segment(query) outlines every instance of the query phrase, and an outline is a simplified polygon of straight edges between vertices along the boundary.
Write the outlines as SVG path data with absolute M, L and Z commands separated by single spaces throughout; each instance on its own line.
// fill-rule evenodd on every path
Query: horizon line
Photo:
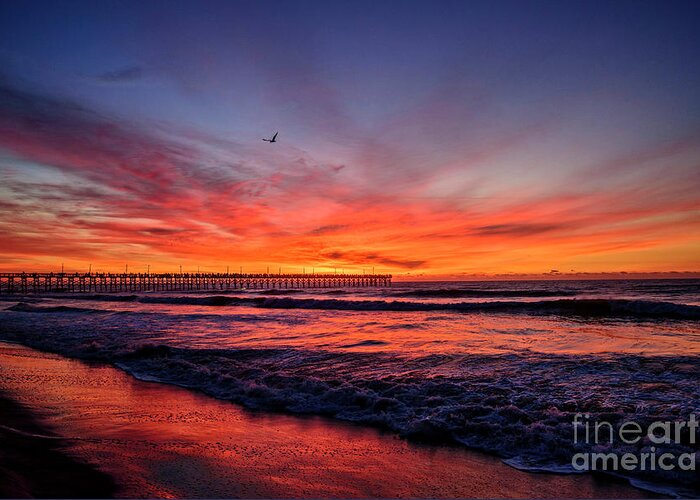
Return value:
M 272 276 L 287 275 L 359 275 L 392 276 L 395 282 L 428 281 L 494 281 L 515 280 L 519 281 L 536 280 L 611 280 L 700 279 L 700 271 L 611 271 L 591 272 L 587 271 L 571 272 L 561 272 L 555 271 L 536 273 L 518 273 L 514 272 L 494 273 L 469 273 L 465 272 L 443 273 L 415 273 L 409 272 L 397 273 L 367 268 L 360 270 L 351 270 L 343 269 L 336 271 L 323 266 L 317 271 L 315 266 L 301 267 L 301 272 L 281 272 L 285 267 L 277 266 L 277 271 L 263 270 L 243 272 L 241 266 L 237 266 L 240 271 L 202 269 L 192 270 L 166 271 L 155 269 L 151 271 L 150 266 L 138 266 L 138 268 L 148 268 L 129 272 L 127 267 L 123 270 L 103 270 L 90 268 L 86 270 L 71 269 L 65 270 L 32 270 L 0 269 L 1 274 L 80 274 L 84 275 L 111 274 L 139 274 L 143 275 L 172 274 L 212 274 L 245 275 L 268 275 Z

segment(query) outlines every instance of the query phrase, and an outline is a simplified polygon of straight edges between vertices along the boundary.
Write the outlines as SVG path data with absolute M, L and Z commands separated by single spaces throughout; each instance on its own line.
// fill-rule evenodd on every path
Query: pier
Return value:
M 325 288 L 382 287 L 391 286 L 392 274 L 339 274 L 325 273 L 303 274 L 240 274 L 218 273 L 0 273 L 0 294 L 18 294 L 60 292 L 80 293 L 93 292 L 99 293 L 120 292 L 169 291 L 225 290 L 246 289 L 302 289 Z

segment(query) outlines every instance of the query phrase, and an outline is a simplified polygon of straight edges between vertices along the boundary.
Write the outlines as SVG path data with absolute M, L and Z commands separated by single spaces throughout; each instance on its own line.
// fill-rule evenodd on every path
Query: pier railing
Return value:
M 291 289 L 324 288 L 379 287 L 391 286 L 392 275 L 386 274 L 242 274 L 217 273 L 0 273 L 0 294 L 63 292 L 91 292 L 168 291 L 223 290 L 238 289 Z

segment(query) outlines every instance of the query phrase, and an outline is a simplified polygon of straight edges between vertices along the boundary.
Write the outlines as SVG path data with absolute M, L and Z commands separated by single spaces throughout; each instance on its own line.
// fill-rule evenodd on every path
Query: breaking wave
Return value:
M 571 316 L 602 317 L 623 317 L 692 320 L 700 320 L 700 306 L 661 301 L 616 299 L 562 299 L 527 302 L 509 301 L 436 303 L 432 302 L 373 300 L 354 300 L 278 297 L 242 297 L 223 295 L 201 296 L 120 296 L 106 295 L 72 295 L 72 299 L 114 302 L 137 302 L 147 304 L 160 304 L 214 306 L 245 306 L 270 309 L 295 309 L 361 311 L 389 311 L 400 312 L 423 311 L 449 311 L 465 313 L 500 313 Z M 42 306 L 33 306 L 23 301 L 16 310 L 41 312 L 55 310 Z M 77 309 L 60 306 L 62 310 Z
M 53 313 L 100 313 L 105 312 L 104 310 L 85 308 L 66 306 L 35 306 L 25 302 L 21 302 L 5 309 L 9 311 L 24 312 Z
M 575 296 L 576 292 L 572 291 L 558 290 L 532 290 L 528 289 L 518 290 L 492 289 L 494 290 L 482 289 L 463 289 L 455 288 L 453 289 L 421 289 L 401 292 L 389 293 L 393 297 L 434 298 L 506 298 L 551 297 Z

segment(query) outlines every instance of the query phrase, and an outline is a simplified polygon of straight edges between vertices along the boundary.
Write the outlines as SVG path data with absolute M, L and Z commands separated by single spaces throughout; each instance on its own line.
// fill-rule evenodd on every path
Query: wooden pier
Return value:
M 0 294 L 17 294 L 63 292 L 94 292 L 98 293 L 121 292 L 223 290 L 248 289 L 301 289 L 324 288 L 381 287 L 391 286 L 392 276 L 387 274 L 241 274 L 215 273 L 24 273 L 0 273 Z

